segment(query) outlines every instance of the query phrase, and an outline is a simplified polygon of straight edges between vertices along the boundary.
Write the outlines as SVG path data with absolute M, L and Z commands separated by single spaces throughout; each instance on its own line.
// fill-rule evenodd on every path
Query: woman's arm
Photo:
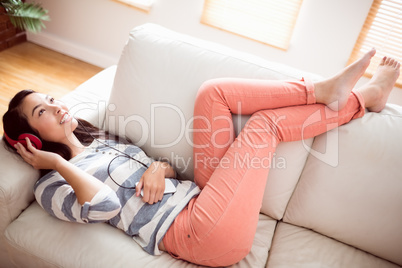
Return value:
M 57 154 L 50 152 L 38 150 L 33 146 L 27 137 L 27 151 L 22 144 L 18 143 L 15 146 L 17 151 L 27 163 L 31 165 L 36 169 L 49 169 L 56 170 L 72 187 L 75 192 L 78 201 L 82 206 L 86 202 L 90 202 L 96 194 L 101 190 L 104 185 L 103 183 L 84 171 L 80 169 Z
M 156 161 L 161 167 L 163 170 L 164 168 L 165 178 L 176 178 L 177 175 L 175 170 L 174 169 L 169 163 L 165 162 Z
M 82 170 L 73 164 L 60 157 L 55 165 L 55 169 L 71 186 L 74 190 L 78 201 L 83 206 L 86 202 L 90 202 L 93 198 L 104 186 L 104 184 L 93 176 Z
M 107 221 L 118 215 L 121 209 L 120 201 L 115 192 L 111 188 L 106 185 L 97 193 L 90 202 L 85 202 L 82 206 L 78 201 L 74 191 L 70 184 L 57 172 L 54 171 L 49 173 L 39 180 L 34 189 L 35 198 L 41 207 L 52 216 L 65 221 L 83 223 L 94 223 Z
M 136 196 L 139 196 L 141 192 L 141 189 L 143 189 L 143 201 L 152 204 L 158 202 L 162 200 L 165 188 L 165 178 L 176 178 L 176 173 L 172 166 L 171 166 L 166 162 L 154 161 L 144 173 L 136 187 Z
M 112 189 L 94 177 L 67 161 L 57 154 L 38 150 L 27 140 L 27 150 L 20 143 L 15 146 L 18 152 L 27 163 L 32 165 L 35 169 L 52 169 L 56 171 L 51 174 L 49 178 L 39 182 L 35 187 L 35 196 L 39 204 L 50 214 L 62 220 L 85 223 L 104 222 L 114 217 L 120 212 L 121 208 L 120 200 Z

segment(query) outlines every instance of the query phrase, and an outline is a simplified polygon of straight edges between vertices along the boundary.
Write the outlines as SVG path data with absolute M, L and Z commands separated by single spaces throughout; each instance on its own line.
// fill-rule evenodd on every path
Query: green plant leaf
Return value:
M 33 3 L 24 3 L 20 0 L 1 0 L 1 4 L 5 9 L 9 17 L 12 24 L 16 27 L 36 33 L 40 31 L 43 28 L 45 28 L 43 21 L 49 21 L 49 16 L 47 15 L 48 11 L 42 8 L 39 4 Z

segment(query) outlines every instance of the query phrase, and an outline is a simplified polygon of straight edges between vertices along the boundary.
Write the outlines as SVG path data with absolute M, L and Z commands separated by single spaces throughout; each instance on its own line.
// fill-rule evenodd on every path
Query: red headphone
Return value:
M 8 137 L 8 136 L 4 131 L 4 135 L 7 141 L 10 145 L 14 147 L 15 144 L 20 143 L 26 148 L 27 148 L 27 143 L 25 139 L 27 136 L 31 143 L 31 144 L 39 150 L 42 148 L 42 143 L 40 139 L 36 136 L 32 134 L 26 133 L 19 135 L 18 140 L 14 140 Z

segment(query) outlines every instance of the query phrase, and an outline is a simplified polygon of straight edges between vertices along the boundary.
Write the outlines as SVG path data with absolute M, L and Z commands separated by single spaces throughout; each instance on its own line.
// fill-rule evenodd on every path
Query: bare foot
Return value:
M 385 106 L 390 93 L 393 88 L 395 83 L 399 76 L 400 72 L 400 63 L 392 58 L 384 57 L 370 81 L 357 90 L 361 93 L 365 101 L 365 105 L 368 110 L 372 112 L 380 112 Z
M 331 110 L 337 111 L 341 110 L 346 104 L 350 93 L 357 82 L 364 73 L 368 67 L 371 59 L 377 51 L 373 48 L 360 59 L 348 66 L 339 73 L 332 77 L 323 81 L 315 83 L 315 90 L 316 102 L 319 103 L 326 104 Z

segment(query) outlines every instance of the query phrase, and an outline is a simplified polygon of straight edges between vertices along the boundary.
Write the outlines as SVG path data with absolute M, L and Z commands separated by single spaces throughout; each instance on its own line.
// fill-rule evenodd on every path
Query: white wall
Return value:
M 248 52 L 269 60 L 284 63 L 300 69 L 326 76 L 332 75 L 345 66 L 364 22 L 373 0 L 304 0 L 288 51 L 282 51 L 254 41 L 244 38 L 201 24 L 200 19 L 204 0 L 154 0 L 154 4 L 150 13 L 146 13 L 110 0 L 35 0 L 49 10 L 51 21 L 45 23 L 47 28 L 38 35 L 28 34 L 28 40 L 102 67 L 106 67 L 117 63 L 119 56 L 128 36 L 128 32 L 135 26 L 149 22 L 156 23 L 176 31 L 223 44 L 242 51 Z M 391 97 L 391 102 L 402 104 L 402 90 L 395 89 Z

